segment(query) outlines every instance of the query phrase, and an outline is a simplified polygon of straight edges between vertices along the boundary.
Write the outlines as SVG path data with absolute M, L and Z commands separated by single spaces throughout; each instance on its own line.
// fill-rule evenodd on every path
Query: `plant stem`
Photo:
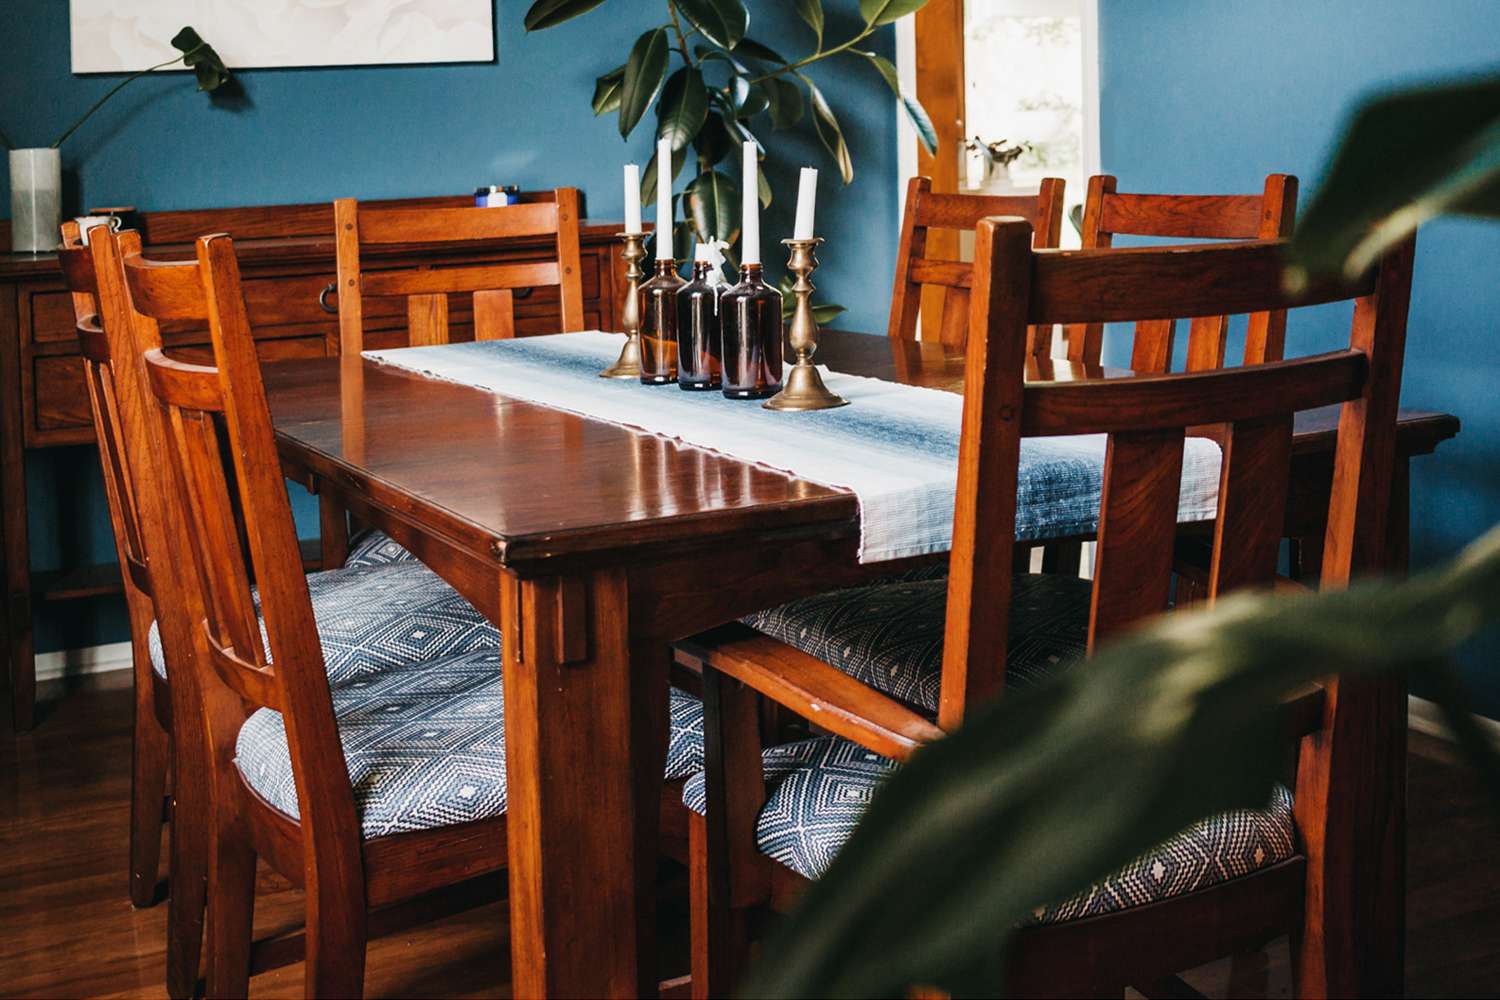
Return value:
M 680 52 L 686 65 L 690 67 L 696 66 L 697 62 L 691 57 L 687 42 L 687 38 L 682 29 L 675 3 L 671 0 L 666 0 L 672 26 L 678 40 Z
M 56 140 L 51 144 L 51 148 L 57 148 L 119 91 L 135 80 L 156 70 L 185 59 L 203 47 L 205 43 L 201 43 L 192 49 L 164 62 L 137 72 L 119 83 L 96 102 Z
M 870 36 L 874 32 L 874 27 L 870 26 L 856 36 L 830 49 L 821 50 L 799 60 L 785 65 L 775 70 L 752 79 L 749 83 L 756 83 L 784 75 L 789 72 L 794 72 L 806 66 L 823 59 L 846 51 L 855 46 Z

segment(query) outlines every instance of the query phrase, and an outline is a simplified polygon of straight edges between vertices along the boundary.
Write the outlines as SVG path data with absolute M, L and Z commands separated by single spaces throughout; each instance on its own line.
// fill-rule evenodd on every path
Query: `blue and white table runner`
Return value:
M 729 400 L 716 392 L 683 392 L 673 385 L 655 387 L 597 376 L 619 355 L 624 335 L 593 332 L 364 352 L 373 361 L 674 439 L 856 494 L 861 518 L 860 562 L 868 563 L 947 551 L 951 545 L 963 397 L 955 393 L 824 371 L 829 388 L 852 402 L 849 407 L 811 412 L 768 412 L 758 402 Z M 1029 541 L 1091 533 L 1097 526 L 1106 444 L 1105 435 L 1024 438 L 1021 449 L 1016 538 Z M 1221 452 L 1213 441 L 1191 437 L 1186 443 L 1178 520 L 1203 521 L 1215 517 Z

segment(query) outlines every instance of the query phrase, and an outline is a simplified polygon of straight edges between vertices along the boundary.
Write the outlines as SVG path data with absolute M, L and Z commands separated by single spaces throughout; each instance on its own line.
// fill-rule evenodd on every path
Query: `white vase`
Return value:
M 61 191 L 60 151 L 54 148 L 11 149 L 9 156 L 11 195 L 11 249 L 15 252 L 45 252 L 57 249 L 60 243 Z

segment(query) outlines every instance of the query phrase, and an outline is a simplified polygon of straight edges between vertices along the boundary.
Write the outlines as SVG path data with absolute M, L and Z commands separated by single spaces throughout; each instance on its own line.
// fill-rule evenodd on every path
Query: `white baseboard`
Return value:
M 36 675 L 38 683 L 69 677 L 103 673 L 116 670 L 129 670 L 132 666 L 132 648 L 128 641 L 40 654 L 36 655 Z M 1441 710 L 1434 702 L 1412 695 L 1408 699 L 1409 729 L 1446 740 L 1452 740 Z M 1478 724 L 1500 744 L 1500 721 L 1477 715 Z
M 38 654 L 35 658 L 36 678 L 39 683 L 70 677 L 130 669 L 133 664 L 131 643 L 127 641 Z

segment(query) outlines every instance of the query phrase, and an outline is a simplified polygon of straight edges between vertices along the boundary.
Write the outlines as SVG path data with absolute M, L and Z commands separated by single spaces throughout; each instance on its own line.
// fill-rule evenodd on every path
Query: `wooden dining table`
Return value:
M 405 544 L 500 628 L 503 643 L 512 981 L 516 996 L 649 996 L 657 991 L 654 893 L 672 642 L 762 608 L 884 574 L 909 563 L 860 565 L 858 507 L 854 494 L 653 435 L 351 357 L 269 363 L 263 370 L 286 475 Z M 817 359 L 838 371 L 962 391 L 964 356 L 942 345 L 825 331 Z M 1331 477 L 1337 410 L 1307 412 L 1297 418 L 1287 533 L 1317 552 Z M 1408 461 L 1458 433 L 1458 420 L 1446 414 L 1402 411 L 1393 492 L 1391 557 L 1405 565 Z M 1129 376 L 1130 372 L 1043 361 L 1027 373 L 1034 380 Z M 641 386 L 642 398 L 677 388 Z

